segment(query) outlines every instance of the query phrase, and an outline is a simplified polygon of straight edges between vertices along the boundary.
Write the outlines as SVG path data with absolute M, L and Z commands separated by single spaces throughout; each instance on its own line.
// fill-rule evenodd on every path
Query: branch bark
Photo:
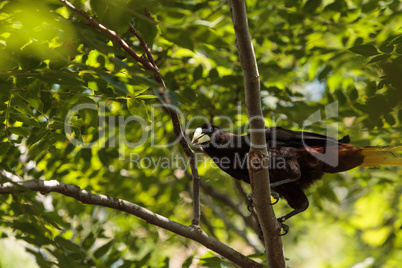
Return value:
M 161 101 L 165 109 L 171 118 L 175 135 L 179 140 L 184 152 L 189 160 L 192 173 L 193 183 L 193 215 L 192 226 L 196 228 L 200 228 L 200 220 L 201 214 L 199 196 L 199 185 L 200 177 L 198 172 L 195 153 L 188 144 L 183 130 L 181 125 L 179 116 L 175 109 L 172 108 L 169 98 L 166 95 L 166 86 L 164 81 L 154 60 L 150 49 L 144 40 L 132 25 L 130 26 L 130 30 L 137 38 L 140 42 L 140 44 L 147 56 L 147 58 L 143 58 L 130 48 L 130 46 L 114 31 L 109 29 L 95 20 L 84 11 L 77 8 L 67 0 L 59 0 L 73 12 L 83 17 L 87 21 L 90 26 L 104 33 L 117 42 L 121 47 L 125 51 L 133 58 L 143 66 L 144 68 L 153 72 L 155 81 L 163 85 L 159 89 L 159 93 L 162 99 Z
M 250 124 L 250 132 L 251 140 L 249 156 L 249 172 L 253 194 L 253 202 L 260 224 L 263 233 L 267 259 L 269 267 L 286 267 L 283 249 L 282 241 L 279 235 L 280 228 L 271 205 L 270 196 L 271 195 L 268 168 L 268 155 L 266 141 L 264 119 L 261 108 L 260 85 L 258 69 L 252 43 L 250 37 L 248 26 L 246 8 L 244 0 L 229 0 L 230 10 L 237 41 L 236 41 L 245 82 L 245 101 Z
M 107 207 L 125 212 L 138 217 L 152 224 L 198 242 L 206 247 L 219 254 L 238 265 L 242 267 L 264 267 L 231 248 L 215 239 L 204 232 L 200 229 L 191 227 L 178 223 L 144 208 L 128 201 L 104 195 L 96 194 L 86 191 L 75 185 L 61 183 L 55 180 L 46 181 L 40 180 L 28 180 L 30 181 L 7 182 L 0 185 L 0 194 L 9 194 L 19 192 L 37 191 L 43 194 L 51 192 L 56 192 L 73 198 L 85 204 L 97 205 Z

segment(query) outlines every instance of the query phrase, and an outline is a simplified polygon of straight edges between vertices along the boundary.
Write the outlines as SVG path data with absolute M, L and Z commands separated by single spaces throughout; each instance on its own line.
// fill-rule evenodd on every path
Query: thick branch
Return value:
M 270 194 L 268 166 L 268 156 L 265 133 L 264 119 L 261 108 L 260 85 L 258 69 L 248 28 L 246 8 L 244 0 L 229 0 L 230 9 L 235 32 L 237 40 L 237 46 L 239 53 L 245 84 L 245 99 L 250 125 L 251 147 L 249 155 L 249 172 L 253 194 L 253 202 L 263 232 L 267 258 L 269 267 L 286 267 L 281 238 L 278 236 L 280 229 L 270 202 Z
M 242 267 L 262 267 L 262 266 L 226 245 L 211 237 L 200 229 L 194 228 L 184 225 L 178 223 L 135 204 L 124 200 L 94 193 L 84 190 L 77 186 L 61 183 L 55 180 L 48 181 L 38 180 L 28 180 L 30 181 L 8 182 L 0 184 L 0 194 L 9 194 L 17 192 L 38 191 L 42 193 L 57 192 L 63 195 L 71 197 L 85 204 L 89 204 L 107 207 L 125 212 L 138 217 L 152 224 L 177 234 L 191 239 L 200 243 L 210 249 Z
M 130 26 L 130 30 L 137 38 L 140 42 L 141 47 L 143 48 L 148 58 L 143 58 L 133 51 L 125 41 L 115 32 L 100 24 L 85 12 L 85 11 L 78 9 L 67 0 L 59 0 L 72 11 L 86 19 L 90 26 L 103 32 L 113 39 L 133 58 L 147 69 L 153 72 L 155 76 L 155 80 L 163 86 L 159 89 L 159 93 L 163 100 L 162 103 L 170 116 L 172 121 L 175 135 L 177 136 L 184 151 L 189 160 L 192 173 L 193 183 L 193 218 L 192 225 L 195 227 L 199 227 L 201 215 L 199 197 L 199 183 L 200 179 L 196 163 L 196 158 L 193 151 L 186 141 L 183 129 L 182 128 L 178 114 L 172 107 L 169 99 L 166 95 L 166 86 L 164 81 L 154 60 L 150 49 L 144 40 L 132 25 Z

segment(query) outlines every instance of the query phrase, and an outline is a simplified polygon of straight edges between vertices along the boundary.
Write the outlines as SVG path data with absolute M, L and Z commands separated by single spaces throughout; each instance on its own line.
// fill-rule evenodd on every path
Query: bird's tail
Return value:
M 362 148 L 361 154 L 364 156 L 364 160 L 361 166 L 369 166 L 367 167 L 374 166 L 402 166 L 402 146 L 395 146 L 393 147 L 366 147 Z

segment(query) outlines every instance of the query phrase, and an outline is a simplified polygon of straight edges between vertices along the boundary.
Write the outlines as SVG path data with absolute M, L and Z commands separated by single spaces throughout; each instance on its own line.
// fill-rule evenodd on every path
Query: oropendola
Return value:
M 382 166 L 386 165 L 397 166 L 402 165 L 402 158 L 397 152 L 402 150 L 402 146 L 388 147 L 356 147 L 350 144 L 349 135 L 339 140 L 319 134 L 308 132 L 286 130 L 280 127 L 266 128 L 266 140 L 270 159 L 269 174 L 272 191 L 280 197 L 284 198 L 294 210 L 278 219 L 286 233 L 288 227 L 282 223 L 291 217 L 307 209 L 309 203 L 304 191 L 316 181 L 322 178 L 325 173 L 333 173 L 342 172 L 360 166 Z M 247 167 L 247 155 L 250 149 L 250 135 L 239 136 L 225 131 L 214 125 L 206 123 L 196 128 L 191 142 L 196 145 L 201 145 L 202 150 L 211 157 L 218 167 L 236 179 L 250 183 L 249 175 Z

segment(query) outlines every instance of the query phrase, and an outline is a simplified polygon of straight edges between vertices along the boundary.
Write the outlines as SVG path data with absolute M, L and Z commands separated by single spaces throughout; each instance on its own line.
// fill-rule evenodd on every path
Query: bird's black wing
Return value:
M 296 148 L 308 146 L 315 146 L 338 145 L 344 143 L 348 143 L 350 140 L 348 136 L 343 137 L 341 140 L 337 140 L 334 138 L 319 134 L 310 132 L 298 131 L 293 131 L 281 128 L 282 127 L 272 127 L 266 129 L 266 141 L 272 146 L 279 146 L 296 147 Z

